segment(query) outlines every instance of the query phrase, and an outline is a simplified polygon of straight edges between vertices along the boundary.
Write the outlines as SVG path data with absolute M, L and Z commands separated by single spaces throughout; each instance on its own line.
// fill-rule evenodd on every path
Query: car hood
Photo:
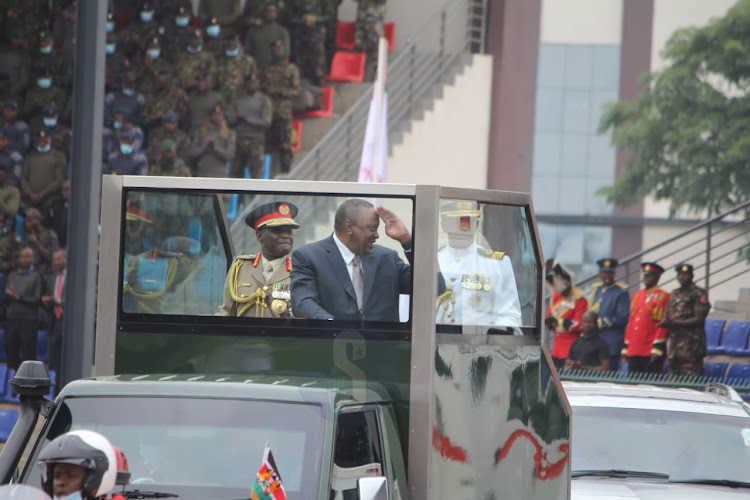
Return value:
M 648 500 L 707 500 L 733 500 L 750 497 L 750 489 L 688 484 L 679 484 L 650 480 L 645 481 L 630 479 L 596 478 L 581 478 L 571 480 L 571 500 L 623 500 L 627 499 Z

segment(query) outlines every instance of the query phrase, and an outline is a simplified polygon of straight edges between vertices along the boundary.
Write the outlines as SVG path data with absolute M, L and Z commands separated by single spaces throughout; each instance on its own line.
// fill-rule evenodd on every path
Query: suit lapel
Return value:
M 326 256 L 333 270 L 333 274 L 339 282 L 340 286 L 356 301 L 356 296 L 350 276 L 347 267 L 335 242 L 332 236 L 327 239 L 325 248 L 326 252 Z

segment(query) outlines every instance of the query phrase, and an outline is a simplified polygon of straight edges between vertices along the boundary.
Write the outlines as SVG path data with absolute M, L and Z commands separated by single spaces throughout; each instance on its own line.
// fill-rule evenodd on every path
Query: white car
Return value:
M 716 500 L 750 498 L 750 409 L 732 388 L 719 384 L 708 384 L 705 391 L 663 387 L 606 383 L 562 382 L 572 408 L 571 465 L 571 500 L 621 499 L 687 499 Z

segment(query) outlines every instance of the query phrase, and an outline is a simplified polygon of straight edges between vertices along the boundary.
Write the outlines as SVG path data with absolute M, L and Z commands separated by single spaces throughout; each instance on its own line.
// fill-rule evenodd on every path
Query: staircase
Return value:
M 738 300 L 717 300 L 712 303 L 713 306 L 709 316 L 713 318 L 731 320 L 750 321 L 750 288 L 739 288 Z

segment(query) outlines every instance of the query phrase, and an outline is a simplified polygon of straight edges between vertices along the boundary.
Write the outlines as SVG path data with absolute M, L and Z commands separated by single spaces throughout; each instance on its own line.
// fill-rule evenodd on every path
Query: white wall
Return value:
M 619 45 L 621 41 L 621 27 L 623 0 L 542 0 L 542 6 L 540 39 L 541 43 L 581 44 L 612 44 Z
M 492 57 L 484 55 L 473 55 L 473 64 L 467 65 L 462 74 L 457 77 L 453 85 L 445 87 L 443 98 L 435 101 L 433 109 L 426 112 L 423 120 L 413 122 L 411 131 L 405 134 L 402 142 L 394 146 L 389 162 L 388 183 L 409 183 L 438 184 L 472 188 L 486 188 L 492 75 Z

